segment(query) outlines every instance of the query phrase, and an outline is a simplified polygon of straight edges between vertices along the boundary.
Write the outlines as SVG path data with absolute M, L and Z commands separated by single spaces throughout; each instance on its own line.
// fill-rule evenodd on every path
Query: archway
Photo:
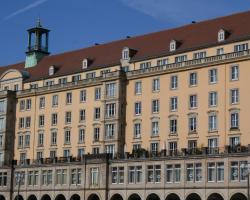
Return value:
M 77 194 L 75 194 L 71 196 L 70 200 L 81 200 L 80 196 Z
M 56 196 L 55 200 L 66 200 L 65 196 L 61 194 L 60 194 Z
M 28 198 L 28 200 L 37 200 L 36 196 L 34 195 L 30 195 Z
M 5 200 L 5 197 L 2 195 L 0 195 L 0 200 Z
M 166 198 L 166 200 L 180 200 L 179 196 L 177 195 L 178 194 L 173 193 L 169 194 Z
M 114 194 L 111 198 L 110 200 L 123 200 L 122 196 L 119 194 Z
M 91 194 L 88 198 L 88 200 L 100 200 L 99 196 L 95 194 Z
M 51 200 L 50 196 L 46 194 L 42 196 L 41 200 Z
M 233 195 L 230 200 L 247 200 L 247 198 L 244 194 L 240 193 L 237 193 Z
M 186 198 L 186 200 L 201 200 L 201 198 L 198 194 L 194 193 L 189 194 Z
M 207 200 L 224 200 L 222 196 L 221 195 L 217 193 L 214 193 L 210 195 L 209 196 Z
M 14 200 L 24 200 L 22 196 L 21 195 L 17 195 Z
M 146 199 L 147 200 L 160 200 L 159 196 L 157 194 L 153 193 L 149 195 L 148 196 Z
M 140 196 L 137 194 L 133 194 L 129 196 L 128 200 L 141 200 Z

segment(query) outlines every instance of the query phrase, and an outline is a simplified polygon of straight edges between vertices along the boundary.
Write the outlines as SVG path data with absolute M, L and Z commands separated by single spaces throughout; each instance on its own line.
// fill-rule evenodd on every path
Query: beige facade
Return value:
M 237 26 L 228 27 L 236 32 L 229 33 L 223 29 L 231 19 L 232 23 L 239 16 L 230 16 L 226 21 L 223 17 L 219 25 L 214 21 L 210 22 L 215 30 L 212 37 L 199 38 L 185 47 L 187 27 L 182 28 L 182 38 L 175 40 L 172 36 L 176 30 L 166 31 L 165 36 L 170 38 L 164 52 L 150 53 L 146 46 L 146 40 L 154 47 L 151 42 L 159 33 L 98 46 L 83 50 L 60 55 L 48 56 L 48 51 L 41 48 L 42 44 L 36 44 L 38 49 L 28 49 L 26 62 L 8 67 L 2 68 L 0 80 L 0 160 L 2 167 L 0 171 L 0 199 L 26 200 L 62 200 L 66 199 L 75 200 L 85 199 L 90 200 L 142 200 L 247 200 L 247 165 L 249 161 L 250 143 L 249 135 L 250 125 L 247 120 L 250 112 L 249 74 L 250 54 L 249 46 L 250 30 L 245 30 L 243 36 L 237 32 Z M 48 34 L 48 29 L 41 29 L 40 25 L 28 31 L 30 35 L 34 30 L 41 34 Z M 197 32 L 204 22 L 193 26 Z M 250 15 L 248 11 L 245 15 L 250 19 Z M 157 46 L 162 46 L 161 39 Z M 39 59 L 32 60 L 39 55 Z M 114 61 L 110 58 L 114 55 Z

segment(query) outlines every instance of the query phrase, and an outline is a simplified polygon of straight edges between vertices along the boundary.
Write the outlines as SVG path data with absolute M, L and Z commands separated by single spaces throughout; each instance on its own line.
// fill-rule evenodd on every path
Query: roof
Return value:
M 56 55 L 51 55 L 44 58 L 34 67 L 26 69 L 24 67 L 24 62 L 12 65 L 6 66 L 0 68 L 0 74 L 9 69 L 25 70 L 29 72 L 30 77 L 25 80 L 25 82 L 29 82 L 42 79 L 51 78 L 54 76 L 61 76 L 76 73 L 83 71 L 82 64 L 83 59 L 87 58 L 91 60 L 91 62 L 87 70 L 116 65 L 120 65 L 121 53 L 123 48 L 126 47 L 136 50 L 136 54 L 133 56 L 132 61 L 141 60 L 160 56 L 174 54 L 169 51 L 169 44 L 171 40 L 175 40 L 181 43 L 178 49 L 175 53 L 181 53 L 186 51 L 218 45 L 217 38 L 218 31 L 222 29 L 230 33 L 225 42 L 226 43 L 250 38 L 250 28 L 249 24 L 250 18 L 250 11 L 246 12 L 240 13 L 192 24 L 176 28 L 125 39 L 104 44 L 81 49 Z M 56 73 L 52 76 L 48 76 L 49 67 L 53 65 L 57 67 Z

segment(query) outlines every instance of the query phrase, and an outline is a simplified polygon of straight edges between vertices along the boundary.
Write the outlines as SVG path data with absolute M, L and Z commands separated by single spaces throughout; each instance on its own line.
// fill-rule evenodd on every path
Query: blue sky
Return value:
M 124 38 L 128 35 L 133 36 L 161 30 L 183 25 L 189 23 L 194 20 L 199 21 L 246 10 L 250 10 L 250 0 L 1 0 L 0 7 L 0 66 L 11 64 L 24 60 L 27 43 L 27 35 L 26 30 L 35 25 L 36 19 L 40 16 L 43 26 L 51 29 L 50 38 L 50 52 L 53 54 L 77 49 L 93 45 L 95 43 L 105 43 L 114 40 Z

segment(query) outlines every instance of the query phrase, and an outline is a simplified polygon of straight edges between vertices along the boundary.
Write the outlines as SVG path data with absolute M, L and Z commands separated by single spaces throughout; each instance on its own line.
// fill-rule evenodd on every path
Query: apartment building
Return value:
M 250 111 L 249 69 L 250 59 L 250 29 L 248 25 L 250 11 L 201 22 L 193 23 L 185 26 L 121 40 L 56 55 L 50 55 L 48 37 L 50 31 L 42 26 L 39 20 L 35 27 L 28 30 L 28 46 L 25 62 L 0 67 L 0 156 L 0 200 L 10 199 L 19 200 L 143 200 L 246 200 L 248 196 L 248 164 L 250 160 L 250 147 L 248 115 Z

